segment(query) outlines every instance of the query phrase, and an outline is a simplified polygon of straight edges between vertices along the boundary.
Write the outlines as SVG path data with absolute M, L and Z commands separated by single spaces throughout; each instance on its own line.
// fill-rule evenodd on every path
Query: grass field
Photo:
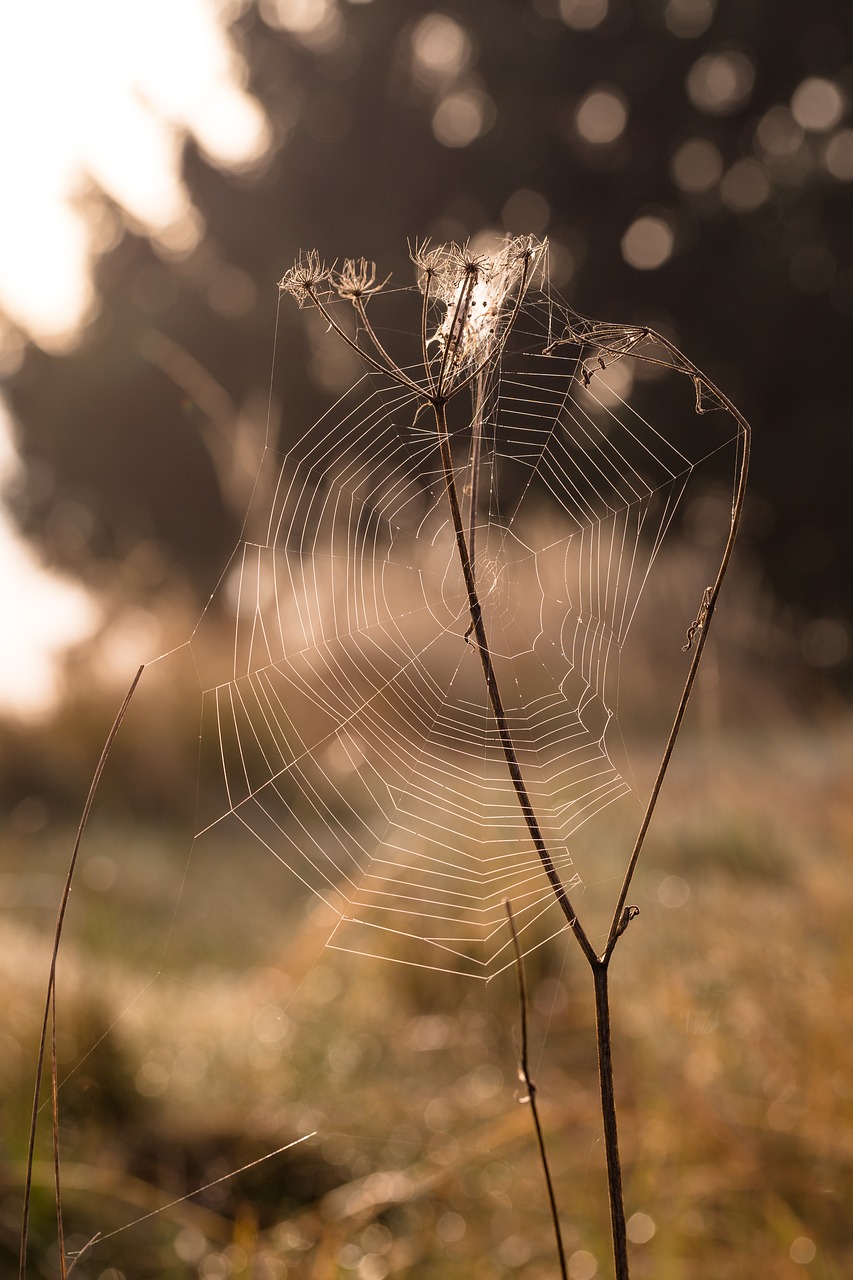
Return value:
M 513 974 L 485 984 L 324 949 L 331 921 L 274 862 L 237 857 L 225 838 L 187 860 L 188 836 L 174 817 L 155 824 L 106 797 L 85 842 L 62 955 L 58 988 L 64 1208 L 70 1250 L 102 1234 L 73 1272 L 82 1280 L 148 1277 L 443 1277 L 554 1276 L 556 1261 L 527 1106 L 519 1103 L 513 1031 L 519 1020 Z M 698 715 L 675 760 L 634 893 L 642 914 L 623 939 L 612 969 L 616 1072 L 633 1276 L 664 1280 L 841 1279 L 853 1273 L 853 1066 L 853 937 L 848 918 L 853 876 L 853 729 L 838 713 L 819 724 L 779 720 L 710 734 Z M 610 1275 L 608 1220 L 597 1094 L 590 979 L 575 945 L 563 935 L 528 957 L 533 1064 L 557 1185 L 572 1280 Z M 4 1156 L 0 1243 L 4 1274 L 14 1274 L 29 1104 L 52 926 L 72 832 L 24 805 L 16 810 L 2 848 L 0 1081 Z M 36 1166 L 30 1276 L 57 1275 L 48 1110 L 44 1112 Z M 601 883 L 609 884 L 624 853 L 602 850 Z

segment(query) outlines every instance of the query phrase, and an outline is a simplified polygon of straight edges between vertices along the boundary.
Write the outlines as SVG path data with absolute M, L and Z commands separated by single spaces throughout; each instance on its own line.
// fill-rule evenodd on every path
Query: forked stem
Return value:
M 390 359 L 384 351 L 380 348 L 388 363 L 383 363 L 361 348 L 339 323 L 328 307 L 326 307 L 315 287 L 307 288 L 307 294 L 313 304 L 327 322 L 329 326 L 356 354 L 376 371 L 389 377 L 394 381 L 414 392 L 419 397 L 423 395 L 423 389 Z M 368 330 L 373 327 L 368 325 Z
M 694 653 L 678 703 L 673 721 L 626 870 L 614 910 L 603 958 L 608 961 L 624 928 L 623 921 L 627 898 L 695 682 L 720 590 L 730 563 L 740 526 L 745 499 L 751 447 L 751 426 L 729 398 L 711 381 L 669 340 L 651 330 L 645 330 L 644 335 L 665 348 L 673 358 L 675 368 L 693 379 L 697 394 L 696 409 L 701 413 L 700 398 L 702 385 L 729 412 L 740 430 L 742 451 L 739 466 L 728 534 L 714 582 L 688 635 L 688 645 L 696 638 Z M 654 364 L 664 363 L 651 357 L 638 356 Z
M 482 614 L 476 579 L 476 569 L 463 522 L 456 483 L 444 398 L 436 396 L 432 401 L 439 441 L 444 481 L 468 598 L 471 626 L 477 644 L 489 697 L 511 781 L 536 851 L 559 904 L 592 970 L 595 989 L 597 1050 L 605 1147 L 615 1275 L 616 1280 L 628 1280 L 627 1239 L 614 1091 L 608 984 L 609 958 L 597 955 L 573 907 L 543 837 L 523 775 L 503 703 Z M 565 1264 L 556 1205 L 538 1111 L 533 1107 L 534 1124 L 546 1181 L 561 1265 L 565 1277 Z M 520 963 L 520 951 L 510 907 L 507 903 L 510 926 Z M 479 380 L 477 412 L 481 411 L 482 384 Z M 522 1010 L 526 1010 L 526 998 L 522 985 L 520 997 Z M 471 455 L 479 461 L 475 443 Z M 523 1040 L 526 1044 L 526 1020 L 523 1024 Z M 529 1081 L 525 1062 L 524 1079 Z M 530 1090 L 531 1103 L 536 1090 Z
M 363 351 L 333 318 L 314 289 L 305 290 L 332 327 L 372 368 L 387 374 L 420 397 L 422 410 L 428 403 L 434 412 L 444 483 L 466 590 L 471 623 L 464 639 L 473 636 L 479 654 L 489 698 L 510 778 L 532 842 L 555 896 L 590 966 L 594 982 L 598 1063 L 616 1280 L 629 1280 L 626 1230 L 615 1103 L 609 999 L 609 965 L 615 946 L 637 909 L 627 905 L 627 897 L 692 691 L 721 585 L 730 561 L 742 514 L 750 449 L 750 426 L 732 403 L 670 341 L 648 329 L 632 331 L 627 345 L 621 327 L 598 327 L 598 348 L 620 359 L 647 338 L 657 342 L 670 354 L 671 362 L 652 356 L 638 356 L 647 362 L 670 367 L 691 377 L 697 390 L 697 411 L 701 412 L 700 392 L 705 386 L 734 419 L 740 429 L 742 450 L 729 531 L 714 584 L 707 589 L 695 623 L 688 632 L 688 645 L 697 642 L 671 728 L 621 886 L 604 950 L 597 954 L 579 920 L 547 846 L 526 785 L 501 695 L 478 592 L 475 554 L 477 502 L 484 392 L 487 370 L 499 359 L 522 306 L 533 254 L 525 254 L 520 282 L 503 334 L 467 374 L 460 376 L 459 354 L 479 267 L 473 259 L 466 264 L 449 321 L 437 373 L 433 373 L 428 353 L 427 318 L 434 273 L 427 269 L 421 311 L 421 340 L 426 386 L 420 386 L 394 364 L 368 321 L 362 300 L 355 301 L 360 319 L 377 353 L 375 357 Z M 447 402 L 472 383 L 476 384 L 470 460 L 471 496 L 468 531 L 463 523 L 447 421 Z M 517 957 L 522 1015 L 522 1073 L 529 1091 L 557 1237 L 562 1273 L 566 1274 L 553 1193 L 539 1120 L 526 1062 L 526 1001 L 520 950 L 510 907 L 506 904 Z M 570 327 L 544 350 L 549 355 L 564 342 L 594 341 L 595 329 Z M 583 367 L 584 384 L 588 385 L 593 373 Z M 599 353 L 599 366 L 607 367 Z
M 458 550 L 468 596 L 472 627 L 480 656 L 491 705 L 512 783 L 535 848 L 557 899 L 592 970 L 595 990 L 597 1048 L 615 1274 L 616 1280 L 629 1280 L 625 1215 L 619 1152 L 614 1089 L 608 983 L 609 956 L 598 957 L 573 907 L 546 845 L 524 780 L 497 680 L 477 589 L 475 568 L 470 553 L 459 504 L 444 402 L 439 400 L 434 405 L 446 490 L 454 525 Z M 553 1197 L 538 1112 L 534 1112 L 534 1122 L 549 1189 L 549 1198 Z M 517 940 L 510 910 L 508 906 L 513 939 Z M 552 1199 L 552 1214 L 556 1224 L 556 1206 Z

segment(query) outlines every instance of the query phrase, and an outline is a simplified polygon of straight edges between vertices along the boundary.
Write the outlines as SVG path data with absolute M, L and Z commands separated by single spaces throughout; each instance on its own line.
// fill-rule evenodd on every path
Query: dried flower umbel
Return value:
M 300 307 L 315 301 L 324 292 L 328 294 L 333 271 L 324 265 L 315 249 L 301 254 L 279 283 L 279 290 L 292 294 Z
M 391 276 L 382 281 L 376 284 L 376 264 L 362 257 L 357 260 L 353 259 L 345 259 L 342 269 L 333 276 L 338 294 L 343 298 L 355 299 L 362 298 L 381 291 Z
M 424 376 L 422 383 L 403 372 L 385 349 L 368 317 L 367 304 L 372 296 L 383 290 L 390 276 L 377 283 L 377 266 L 364 258 L 345 260 L 339 272 L 324 265 L 315 249 L 301 255 L 280 282 L 280 289 L 293 295 L 301 307 L 313 303 L 335 331 L 369 363 L 429 401 L 450 396 L 481 373 L 499 353 L 513 325 L 535 267 L 544 255 L 546 244 L 531 237 L 511 237 L 493 253 L 476 253 L 467 246 L 430 246 L 428 242 L 412 249 L 411 257 L 418 270 L 418 285 L 423 297 L 422 337 Z M 347 332 L 330 306 L 333 294 L 352 303 L 372 349 L 365 349 Z M 440 322 L 428 338 L 430 314 L 437 309 Z

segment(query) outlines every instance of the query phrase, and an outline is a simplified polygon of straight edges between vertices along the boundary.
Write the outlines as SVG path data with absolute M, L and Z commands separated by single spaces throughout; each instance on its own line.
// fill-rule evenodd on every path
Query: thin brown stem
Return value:
M 523 776 L 502 699 L 485 627 L 458 496 L 447 424 L 445 402 L 438 400 L 433 403 L 446 491 L 451 511 L 459 555 L 468 598 L 470 616 L 491 705 L 508 770 L 526 824 L 538 856 L 565 917 L 589 962 L 596 961 L 596 953 L 583 928 L 557 871 L 541 830 Z
M 339 323 L 315 290 L 309 288 L 307 291 L 310 298 L 329 325 L 348 346 L 363 360 L 377 371 L 389 377 L 394 381 L 414 392 L 421 398 L 425 391 L 386 356 L 390 363 L 384 364 L 369 353 L 364 351 Z
M 55 1201 L 57 1224 L 57 1245 L 62 1280 L 66 1279 L 66 1254 L 62 1207 L 60 1151 L 59 1146 L 58 1069 L 56 1038 L 57 1033 L 56 986 L 54 982 L 51 994 L 51 1087 L 52 1121 Z
M 603 956 L 606 961 L 612 954 L 621 932 L 621 924 L 627 897 L 680 730 L 697 675 L 720 590 L 731 560 L 741 520 L 745 498 L 751 446 L 751 427 L 737 408 L 704 374 L 667 339 L 649 329 L 648 336 L 665 347 L 680 365 L 679 370 L 692 378 L 698 387 L 704 385 L 708 390 L 732 416 L 740 429 L 742 438 L 742 450 L 729 531 L 715 579 L 701 610 L 693 656 L 663 753 L 617 899 Z
M 452 377 L 455 358 L 464 332 L 465 317 L 477 278 L 478 270 L 474 265 L 467 270 L 462 282 L 443 346 L 442 354 L 436 381 L 436 398 L 445 399 L 447 395 L 447 381 Z
M 511 904 L 507 899 L 505 905 L 515 954 L 520 1016 L 519 1075 L 525 1086 L 527 1093 L 526 1099 L 519 1099 L 530 1103 L 541 1163 L 545 1180 L 561 1275 L 564 1280 L 568 1280 L 565 1253 L 556 1200 L 544 1136 L 539 1116 L 536 1087 L 530 1076 L 528 1046 L 528 1000 L 522 954 L 514 920 Z
M 431 287 L 433 275 L 432 271 L 426 271 L 423 289 L 423 298 L 421 310 L 421 342 L 423 365 L 430 394 L 435 393 L 435 384 L 429 359 L 427 329 L 428 313 Z
M 483 427 L 484 389 L 484 380 L 481 374 L 476 383 L 472 424 L 470 471 L 470 480 L 469 531 L 468 538 L 470 558 L 476 581 L 476 535 L 479 501 L 479 485 Z
M 363 296 L 357 295 L 352 298 L 353 305 L 366 332 L 375 349 L 387 363 L 389 369 L 401 374 L 402 371 L 385 349 L 368 316 Z M 417 388 L 417 384 L 407 379 L 413 388 Z M 419 392 L 423 394 L 422 389 L 418 388 Z
M 595 996 L 596 1028 L 600 1090 L 604 1135 L 614 1263 L 616 1280 L 629 1280 L 626 1228 L 614 1087 L 608 981 L 609 961 L 598 960 L 592 966 Z
M 114 742 L 128 709 L 144 669 L 144 665 L 138 668 L 109 732 L 91 782 L 80 820 L 61 898 L 54 933 L 53 945 L 38 1053 L 27 1157 L 19 1257 L 19 1280 L 25 1280 L 28 1242 L 28 1233 L 32 1188 L 35 1145 L 49 1021 L 52 1007 L 55 1015 L 55 986 L 57 961 L 63 927 L 82 839 L 100 781 Z

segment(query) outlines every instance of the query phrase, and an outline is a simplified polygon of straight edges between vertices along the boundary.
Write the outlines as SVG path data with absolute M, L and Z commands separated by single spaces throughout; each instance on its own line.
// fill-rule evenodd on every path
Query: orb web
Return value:
M 285 454 L 267 447 L 240 545 L 218 593 L 232 611 L 233 649 L 227 659 L 206 657 L 204 618 L 193 640 L 204 687 L 203 742 L 216 765 L 198 835 L 226 823 L 288 869 L 282 892 L 316 894 L 333 912 L 331 947 L 489 978 L 513 961 L 504 904 L 510 898 L 524 948 L 530 949 L 566 927 L 520 808 L 485 685 L 443 476 L 438 437 L 415 390 L 371 368 Z M 518 758 L 553 863 L 567 889 L 582 888 L 587 876 L 572 854 L 579 832 L 614 804 L 640 805 L 620 722 L 621 683 L 632 626 L 664 540 L 698 466 L 736 444 L 736 425 L 723 413 L 698 417 L 686 371 L 658 351 L 650 372 L 687 387 L 665 429 L 634 404 L 638 381 L 618 372 L 644 362 L 645 331 L 583 323 L 544 289 L 527 295 L 501 354 L 448 407 L 453 468 L 464 508 L 483 619 Z M 680 643 L 698 602 L 690 596 L 674 629 Z

